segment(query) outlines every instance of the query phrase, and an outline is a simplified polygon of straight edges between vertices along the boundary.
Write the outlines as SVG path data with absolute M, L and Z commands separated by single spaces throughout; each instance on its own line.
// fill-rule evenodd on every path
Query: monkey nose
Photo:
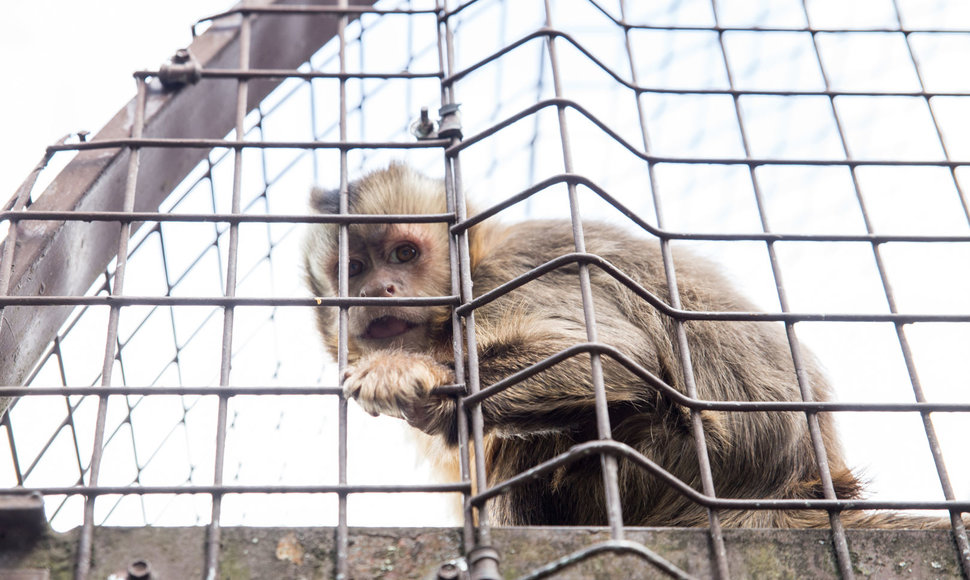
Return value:
M 361 288 L 359 293 L 360 297 L 391 297 L 395 295 L 397 290 L 395 285 L 392 283 L 383 284 L 374 286 Z

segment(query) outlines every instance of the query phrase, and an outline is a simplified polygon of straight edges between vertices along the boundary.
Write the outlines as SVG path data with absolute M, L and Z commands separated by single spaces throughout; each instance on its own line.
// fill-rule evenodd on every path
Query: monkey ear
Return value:
M 335 189 L 329 190 L 316 186 L 312 188 L 310 196 L 310 206 L 312 210 L 322 214 L 335 214 L 339 212 L 339 191 Z
M 311 190 L 310 201 L 310 206 L 312 210 L 322 214 L 335 214 L 339 213 L 339 189 L 325 189 L 315 185 Z M 348 186 L 348 210 L 351 214 L 356 212 L 355 208 L 357 204 L 359 187 L 357 182 L 351 182 Z

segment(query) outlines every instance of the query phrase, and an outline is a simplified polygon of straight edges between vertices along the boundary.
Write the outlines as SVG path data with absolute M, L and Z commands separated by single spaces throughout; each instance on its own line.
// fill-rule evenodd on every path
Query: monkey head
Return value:
M 382 298 L 431 297 L 450 295 L 449 246 L 447 224 L 368 223 L 348 225 L 348 297 Z M 352 360 L 369 351 L 387 349 L 426 350 L 450 322 L 450 312 L 447 306 L 422 307 L 402 306 L 356 306 L 348 310 L 349 351 Z M 447 210 L 443 183 L 426 177 L 401 164 L 393 164 L 388 168 L 365 176 L 349 185 L 347 190 L 348 212 L 352 214 L 420 214 L 443 213 Z M 338 248 L 339 228 L 338 224 L 315 224 L 310 226 L 304 251 L 306 276 L 311 290 L 316 296 L 338 296 L 339 253 Z M 337 341 L 337 317 L 335 308 L 317 308 L 317 321 L 328 348 L 335 354 Z M 311 208 L 321 214 L 336 214 L 339 210 L 339 192 L 316 189 L 311 197 Z

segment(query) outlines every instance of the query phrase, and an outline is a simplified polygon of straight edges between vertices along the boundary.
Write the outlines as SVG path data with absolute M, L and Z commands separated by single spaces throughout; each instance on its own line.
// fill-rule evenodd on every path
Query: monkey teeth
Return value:
M 391 316 L 385 316 L 373 320 L 368 326 L 364 334 L 364 338 L 375 339 L 386 339 L 395 337 L 403 334 L 415 326 L 413 323 Z

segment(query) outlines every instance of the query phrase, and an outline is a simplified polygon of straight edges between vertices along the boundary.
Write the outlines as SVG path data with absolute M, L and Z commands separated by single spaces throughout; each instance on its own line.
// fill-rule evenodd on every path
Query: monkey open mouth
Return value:
M 384 316 L 371 321 L 368 325 L 363 338 L 374 339 L 386 339 L 395 337 L 405 333 L 416 326 L 416 324 L 402 319 L 391 316 Z

